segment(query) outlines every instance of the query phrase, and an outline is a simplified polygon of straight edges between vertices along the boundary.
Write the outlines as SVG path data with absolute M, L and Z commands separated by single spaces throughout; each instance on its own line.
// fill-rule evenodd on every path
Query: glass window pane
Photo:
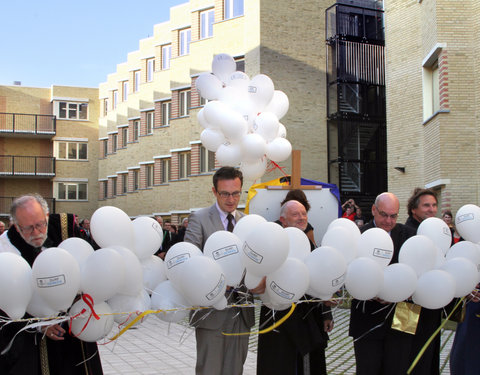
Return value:
M 70 184 L 66 186 L 67 188 L 67 199 L 70 200 L 76 200 L 76 191 L 77 186 L 72 184 Z
M 79 105 L 79 119 L 87 119 L 88 104 L 84 103 L 80 104 Z
M 63 183 L 58 183 L 58 199 L 65 199 L 66 193 L 65 188 L 65 184 Z
M 58 158 L 62 159 L 66 159 L 66 144 L 67 146 L 66 142 L 59 142 L 58 145 Z
M 85 160 L 87 159 L 87 143 L 79 143 L 79 152 L 78 159 Z
M 71 119 L 76 119 L 77 117 L 77 104 L 69 103 L 68 106 L 68 118 Z
M 81 183 L 83 184 L 78 184 L 78 199 L 81 200 L 86 200 L 87 198 L 87 184 Z
M 67 106 L 66 102 L 60 102 L 59 105 L 59 118 L 66 118 L 67 114 Z
M 77 159 L 77 143 L 68 143 L 68 159 Z

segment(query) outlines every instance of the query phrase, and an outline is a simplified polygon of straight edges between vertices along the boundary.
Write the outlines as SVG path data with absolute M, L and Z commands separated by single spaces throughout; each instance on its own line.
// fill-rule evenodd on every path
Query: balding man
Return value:
M 297 374 L 326 375 L 325 349 L 328 339 L 328 334 L 333 328 L 332 316 L 329 308 L 319 304 L 301 303 L 287 320 L 273 331 L 259 335 L 258 343 L 257 370 L 258 375 Z M 282 205 L 280 213 L 280 222 L 283 227 L 295 227 L 303 231 L 306 229 L 308 221 L 307 213 L 304 205 L 297 201 L 291 200 Z M 260 326 L 273 324 L 284 316 L 288 310 L 274 311 L 262 305 L 260 315 Z M 305 362 L 309 365 L 304 367 Z
M 395 330 L 391 328 L 394 304 L 388 306 L 382 301 L 372 300 L 364 302 L 354 299 L 351 303 L 351 314 L 349 335 L 354 338 L 354 345 L 357 375 L 405 375 L 410 364 L 409 360 L 413 335 Z M 399 251 L 402 245 L 407 239 L 415 234 L 414 230 L 397 222 L 399 210 L 399 200 L 394 194 L 386 192 L 378 195 L 372 207 L 373 220 L 361 228 L 362 232 L 375 227 L 383 229 L 389 233 L 394 245 L 394 251 L 391 263 L 397 263 Z

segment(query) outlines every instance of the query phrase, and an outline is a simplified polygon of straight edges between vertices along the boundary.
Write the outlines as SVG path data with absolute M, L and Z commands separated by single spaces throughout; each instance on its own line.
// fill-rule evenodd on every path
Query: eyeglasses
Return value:
M 231 196 L 231 197 L 236 198 L 240 197 L 241 193 L 241 191 L 236 191 L 231 193 L 224 191 L 219 191 L 221 192 L 217 192 L 220 197 L 224 199 L 226 199 Z
M 37 229 L 37 231 L 43 231 L 47 226 L 47 222 L 46 220 L 38 224 L 27 226 L 28 227 L 23 227 L 17 224 L 20 229 L 24 234 L 28 235 L 32 234 L 35 229 Z
M 398 215 L 399 214 L 390 214 L 390 215 L 382 211 L 378 210 L 378 207 L 377 210 L 380 216 L 385 219 L 390 218 L 394 220 L 397 219 Z

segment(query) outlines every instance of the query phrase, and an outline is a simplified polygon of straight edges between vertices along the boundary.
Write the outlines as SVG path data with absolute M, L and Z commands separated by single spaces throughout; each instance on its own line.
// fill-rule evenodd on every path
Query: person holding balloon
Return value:
M 56 324 L 44 326 L 38 330 L 27 330 L 19 332 L 25 325 L 24 323 L 12 323 L 2 327 L 0 331 L 0 350 L 5 350 L 15 335 L 12 345 L 7 352 L 0 356 L 0 373 L 17 375 L 32 374 L 43 374 L 46 367 L 50 374 L 102 374 L 102 368 L 96 343 L 86 343 L 70 335 L 62 325 Z M 0 253 L 6 252 L 20 255 L 32 267 L 35 259 L 44 249 L 58 246 L 65 236 L 80 236 L 79 228 L 75 224 L 75 216 L 70 214 L 50 214 L 46 201 L 40 196 L 36 194 L 28 194 L 15 199 L 12 204 L 10 212 L 13 224 L 9 229 L 0 236 Z

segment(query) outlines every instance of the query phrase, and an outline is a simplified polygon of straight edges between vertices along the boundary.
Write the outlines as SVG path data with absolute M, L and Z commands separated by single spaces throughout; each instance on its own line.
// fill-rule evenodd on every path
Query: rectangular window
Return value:
M 209 172 L 214 170 L 215 168 L 215 153 L 211 151 L 208 151 L 205 147 L 201 146 L 200 149 L 200 172 L 203 173 Z
M 122 189 L 122 194 L 126 194 L 127 193 L 128 185 L 128 174 L 123 174 L 121 175 Z
M 109 101 L 106 97 L 103 102 L 104 102 L 103 109 L 103 116 L 107 116 L 108 112 L 109 105 Z
M 149 82 L 153 81 L 153 77 L 155 68 L 155 61 L 152 57 L 151 59 L 147 59 L 147 82 Z
M 170 68 L 171 52 L 171 45 L 164 45 L 166 46 L 162 46 L 162 70 L 165 70 Z
M 136 70 L 138 71 L 134 71 L 134 92 L 139 92 L 140 80 L 140 70 Z
M 209 10 L 201 12 L 200 15 L 200 39 L 203 39 L 208 38 L 213 36 L 214 11 L 213 9 L 209 9 Z
M 180 179 L 187 178 L 190 173 L 190 169 L 191 164 L 190 159 L 190 153 L 185 153 L 180 153 L 179 156 L 179 177 Z
M 83 120 L 87 119 L 88 107 L 88 103 L 63 102 L 58 102 L 58 111 L 57 111 L 59 119 L 79 120 Z
M 180 116 L 188 116 L 189 114 L 191 97 L 191 93 L 190 89 L 185 91 L 181 91 L 179 94 L 179 100 Z
M 133 139 L 134 141 L 138 141 L 140 133 L 140 122 L 139 120 L 135 120 L 133 124 Z
M 146 186 L 148 187 L 152 187 L 153 185 L 153 178 L 154 166 L 152 165 L 146 165 Z
M 127 147 L 128 137 L 128 129 L 127 127 L 123 127 L 121 130 L 122 134 L 122 148 L 126 148 Z
M 180 38 L 179 47 L 179 56 L 181 56 L 189 54 L 190 50 L 191 34 L 191 29 L 189 28 L 187 29 L 181 30 L 179 33 L 179 40 Z
M 170 124 L 171 112 L 171 103 L 170 101 L 168 102 L 163 102 L 161 112 L 162 110 L 162 126 L 165 126 Z
M 103 199 L 107 199 L 108 197 L 108 181 L 104 181 L 102 182 L 103 194 Z
M 57 147 L 55 157 L 60 160 L 87 160 L 88 155 L 87 154 L 88 146 L 87 142 L 57 142 Z
M 128 99 L 128 81 L 123 81 L 122 84 L 122 101 L 127 101 Z
M 112 137 L 112 153 L 116 153 L 118 146 L 118 134 L 113 134 Z
M 240 57 L 235 59 L 236 65 L 236 71 L 238 71 L 245 72 L 245 59 L 244 57 Z
M 439 75 L 438 60 L 436 60 L 429 66 L 423 68 L 423 86 L 424 120 L 425 122 L 427 120 L 439 111 L 440 107 L 439 90 Z
M 138 170 L 134 170 L 133 173 L 133 190 L 136 191 L 138 190 L 139 186 L 139 172 Z
M 111 179 L 112 187 L 112 195 L 115 196 L 117 195 L 117 178 L 115 177 Z
M 102 141 L 103 143 L 103 156 L 104 158 L 107 157 L 108 153 L 108 140 L 106 139 Z
M 146 115 L 146 133 L 149 134 L 153 134 L 154 122 L 154 113 L 153 111 L 151 112 L 147 112 Z
M 113 99 L 112 108 L 114 111 L 117 107 L 118 103 L 118 90 L 114 90 L 113 93 Z
M 56 182 L 56 199 L 63 200 L 87 200 L 87 183 L 72 183 Z
M 161 162 L 161 183 L 164 184 L 168 183 L 170 180 L 170 159 L 163 159 Z
M 224 11 L 225 9 L 224 19 L 229 19 L 241 16 L 245 15 L 244 14 L 244 0 L 224 0 Z

